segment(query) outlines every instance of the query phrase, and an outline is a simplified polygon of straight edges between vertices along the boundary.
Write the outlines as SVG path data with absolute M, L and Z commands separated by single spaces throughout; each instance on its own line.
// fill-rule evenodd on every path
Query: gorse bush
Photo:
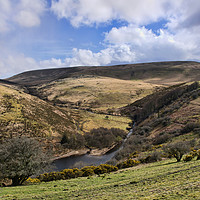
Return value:
M 183 158 L 183 161 L 187 162 L 192 160 L 193 159 L 197 158 L 195 159 L 198 160 L 200 159 L 200 149 L 198 150 L 193 150 L 187 155 Z
M 72 169 L 65 169 L 59 172 L 52 172 L 41 174 L 36 178 L 42 182 L 46 182 L 58 180 L 63 180 L 75 178 L 80 177 L 84 177 L 91 176 L 95 174 L 97 174 L 97 175 L 111 172 L 116 171 L 119 169 L 115 166 L 110 165 L 106 164 L 101 164 L 103 165 L 95 166 L 86 166 L 81 169 L 76 168 Z
M 28 183 L 40 183 L 41 181 L 37 178 L 30 178 L 30 177 L 25 181 Z
M 82 176 L 85 177 L 94 175 L 95 174 L 94 170 L 97 168 L 94 166 L 87 166 L 85 167 L 84 167 L 80 170 L 83 172 Z
M 190 155 L 186 155 L 183 159 L 184 162 L 186 162 L 190 161 L 194 158 L 193 155 L 189 154 Z
M 141 163 L 139 162 L 141 161 L 130 159 L 127 160 L 122 162 L 118 164 L 117 165 L 118 168 L 120 169 L 132 167 L 137 165 Z

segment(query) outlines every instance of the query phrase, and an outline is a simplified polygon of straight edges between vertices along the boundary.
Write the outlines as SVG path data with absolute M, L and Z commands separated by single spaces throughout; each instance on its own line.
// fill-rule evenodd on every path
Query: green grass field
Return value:
M 98 176 L 94 176 L 87 178 L 81 178 L 43 183 L 36 184 L 17 187 L 8 187 L 0 188 L 0 199 L 21 199 L 25 200 L 32 199 L 50 199 L 54 200 L 59 199 L 82 199 L 86 200 L 97 199 L 101 200 L 130 199 L 147 199 L 151 200 L 156 199 L 169 199 L 173 200 L 184 199 L 192 200 L 195 199 L 200 199 L 200 161 L 191 161 L 186 163 L 182 162 L 178 163 L 173 159 L 167 160 L 150 164 L 141 165 L 109 174 Z

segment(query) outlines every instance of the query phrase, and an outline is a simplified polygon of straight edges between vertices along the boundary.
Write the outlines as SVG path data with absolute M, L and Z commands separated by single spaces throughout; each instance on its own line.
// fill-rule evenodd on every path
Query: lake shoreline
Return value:
M 107 148 L 99 149 L 91 149 L 87 148 L 78 150 L 74 150 L 62 155 L 58 156 L 57 156 L 52 159 L 53 161 L 65 158 L 76 156 L 80 156 L 88 154 L 88 155 L 95 156 L 102 156 L 115 149 L 116 149 L 116 147 L 120 146 L 120 144 L 116 144 L 116 143 L 111 146 Z

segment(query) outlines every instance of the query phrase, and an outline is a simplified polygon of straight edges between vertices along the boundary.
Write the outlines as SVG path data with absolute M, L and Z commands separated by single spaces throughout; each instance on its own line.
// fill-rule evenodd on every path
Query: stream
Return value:
M 113 158 L 116 154 L 119 151 L 124 148 L 124 144 L 127 140 L 132 134 L 133 132 L 133 127 L 129 132 L 121 145 L 117 150 L 111 151 L 101 156 L 97 156 L 91 155 L 89 153 L 82 155 L 76 156 L 72 156 L 55 160 L 53 163 L 54 167 L 56 168 L 55 171 L 60 171 L 64 169 L 71 168 L 80 168 L 84 166 L 104 164 Z M 133 126 L 134 128 L 134 125 Z

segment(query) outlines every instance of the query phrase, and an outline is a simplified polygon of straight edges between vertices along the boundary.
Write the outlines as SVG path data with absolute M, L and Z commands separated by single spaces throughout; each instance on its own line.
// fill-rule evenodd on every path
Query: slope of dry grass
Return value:
M 135 81 L 127 80 L 122 80 L 113 78 L 94 76 L 80 76 L 82 77 L 70 78 L 64 79 L 56 81 L 36 87 L 37 91 L 41 97 L 46 98 L 50 101 L 59 103 L 60 102 L 65 104 L 69 104 L 72 106 L 78 106 L 78 108 L 90 108 L 97 110 L 115 109 L 124 106 L 153 92 L 159 85 L 155 84 L 146 83 L 140 80 Z

